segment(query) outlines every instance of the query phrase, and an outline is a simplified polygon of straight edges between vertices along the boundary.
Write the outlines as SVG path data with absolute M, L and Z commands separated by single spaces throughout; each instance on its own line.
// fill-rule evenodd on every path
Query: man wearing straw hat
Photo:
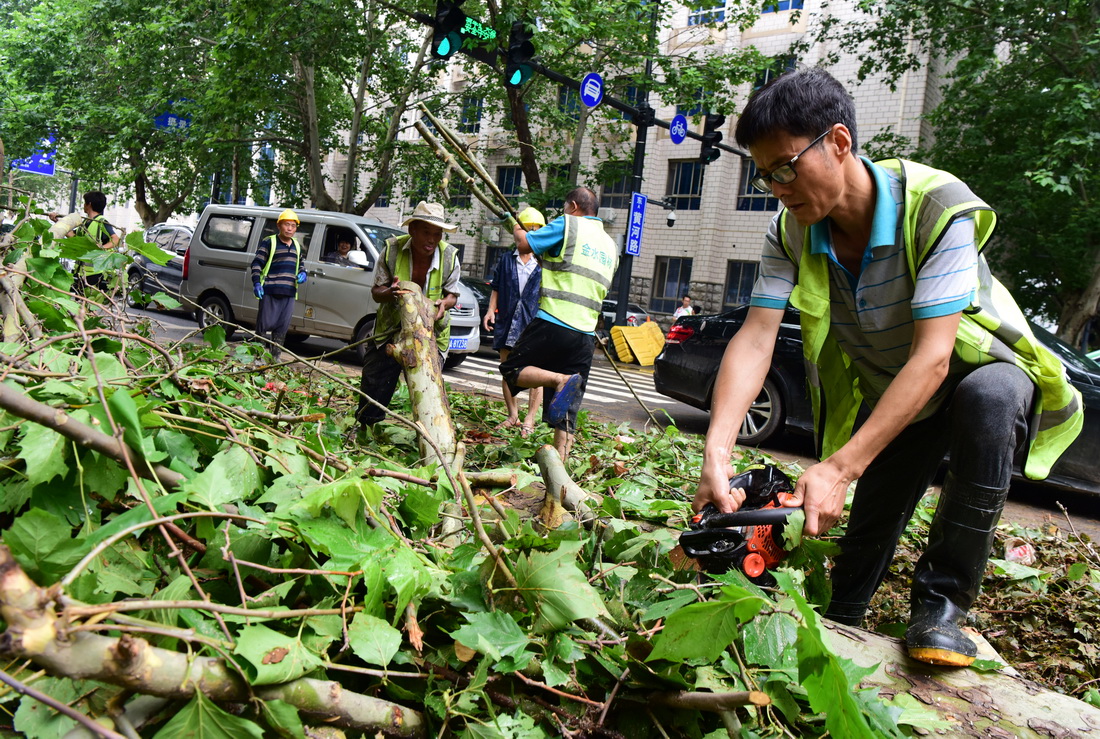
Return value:
M 576 420 L 592 361 L 596 326 L 618 262 L 618 249 L 615 241 L 604 232 L 602 221 L 596 217 L 599 201 L 592 189 L 580 186 L 567 195 L 563 215 L 537 231 L 528 233 L 512 218 L 508 222 L 520 253 L 532 252 L 540 257 L 543 272 L 538 315 L 525 330 L 508 358 L 499 367 L 514 394 L 520 387 L 549 389 L 543 402 L 545 421 L 555 429 L 554 446 L 564 460 L 572 444 Z
M 502 361 L 507 359 L 523 331 L 538 312 L 541 277 L 541 268 L 531 252 L 521 253 L 518 249 L 496 261 L 491 281 L 492 289 L 488 309 L 482 323 L 487 331 L 494 324 L 493 348 L 497 350 Z M 521 425 L 521 435 L 526 438 L 534 430 L 536 409 L 542 401 L 542 387 L 530 389 L 527 415 Z M 518 402 L 505 381 L 501 382 L 508 417 L 499 428 L 520 426 Z M 528 207 L 518 214 L 518 221 L 528 233 L 547 225 L 544 216 L 533 207 Z
M 443 232 L 455 232 L 459 226 L 445 221 L 443 205 L 421 201 L 410 216 L 402 223 L 410 233 L 388 240 L 379 257 L 372 297 L 379 305 L 373 336 L 366 345 L 360 390 L 382 406 L 388 406 L 395 391 L 402 369 L 400 364 L 386 352 L 385 347 L 400 330 L 400 321 L 397 303 L 398 282 L 415 282 L 436 308 L 433 330 L 440 353 L 445 355 L 450 341 L 449 309 L 457 302 L 461 272 L 457 250 L 443 240 Z M 361 396 L 357 413 L 358 423 L 365 428 L 382 420 L 385 414 L 381 408 Z

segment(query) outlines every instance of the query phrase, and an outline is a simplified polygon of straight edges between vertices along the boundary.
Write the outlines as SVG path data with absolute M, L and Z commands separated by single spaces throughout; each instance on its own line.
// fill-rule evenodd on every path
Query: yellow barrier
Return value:
M 616 326 L 611 329 L 611 335 L 616 354 L 621 362 L 636 362 L 643 366 L 652 366 L 656 357 L 663 349 L 665 338 L 663 333 L 657 323 L 650 321 L 637 326 Z

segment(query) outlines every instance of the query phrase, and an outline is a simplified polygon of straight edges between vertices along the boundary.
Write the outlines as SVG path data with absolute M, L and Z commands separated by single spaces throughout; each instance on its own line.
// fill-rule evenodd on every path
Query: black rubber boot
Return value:
M 959 481 L 949 471 L 941 493 L 940 500 L 931 527 L 927 546 L 916 567 L 911 596 L 911 615 L 906 635 L 907 650 L 912 658 L 937 665 L 966 666 L 973 662 L 977 652 L 975 643 L 961 629 L 969 609 L 977 597 L 988 559 L 994 532 L 1007 496 L 1007 488 L 999 489 Z
M 286 334 L 274 334 L 273 332 L 271 342 L 270 344 L 272 356 L 272 360 L 275 364 L 280 361 L 282 351 L 286 338 Z

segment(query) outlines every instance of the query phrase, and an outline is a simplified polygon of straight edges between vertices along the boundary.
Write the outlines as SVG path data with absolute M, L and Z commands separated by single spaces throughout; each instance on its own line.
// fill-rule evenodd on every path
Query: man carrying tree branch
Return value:
M 858 480 L 848 523 L 832 573 L 833 597 L 825 616 L 843 623 L 859 625 L 891 562 L 899 538 L 947 451 L 951 461 L 924 551 L 914 575 L 906 643 L 911 657 L 936 664 L 962 666 L 972 663 L 977 647 L 960 628 L 978 592 L 1007 492 L 1014 461 L 1021 460 L 1026 476 L 1041 480 L 1081 429 L 1081 400 L 1057 359 L 1036 341 L 1016 303 L 991 273 L 982 252 L 994 229 L 996 214 L 953 175 L 898 158 L 873 163 L 858 156 L 853 101 L 839 83 L 820 68 L 785 74 L 753 95 L 737 124 L 736 140 L 750 151 L 758 171 L 752 185 L 779 198 L 785 207 L 771 223 L 745 324 L 729 343 L 717 378 L 695 510 L 711 503 L 724 512 L 738 509 L 745 492 L 729 489 L 730 458 L 741 422 L 766 378 L 783 311 L 788 303 L 800 310 L 804 353 L 809 364 L 816 429 L 823 460 L 802 474 L 789 505 L 806 507 L 805 534 L 824 535 L 841 517 L 850 483 Z M 853 435 L 853 425 L 862 400 L 869 404 L 871 415 Z

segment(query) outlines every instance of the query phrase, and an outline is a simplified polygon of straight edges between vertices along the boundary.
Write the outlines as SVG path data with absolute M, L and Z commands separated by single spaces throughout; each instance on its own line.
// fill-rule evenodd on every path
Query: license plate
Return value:
M 463 351 L 467 349 L 468 338 L 453 338 L 450 340 L 449 351 Z

